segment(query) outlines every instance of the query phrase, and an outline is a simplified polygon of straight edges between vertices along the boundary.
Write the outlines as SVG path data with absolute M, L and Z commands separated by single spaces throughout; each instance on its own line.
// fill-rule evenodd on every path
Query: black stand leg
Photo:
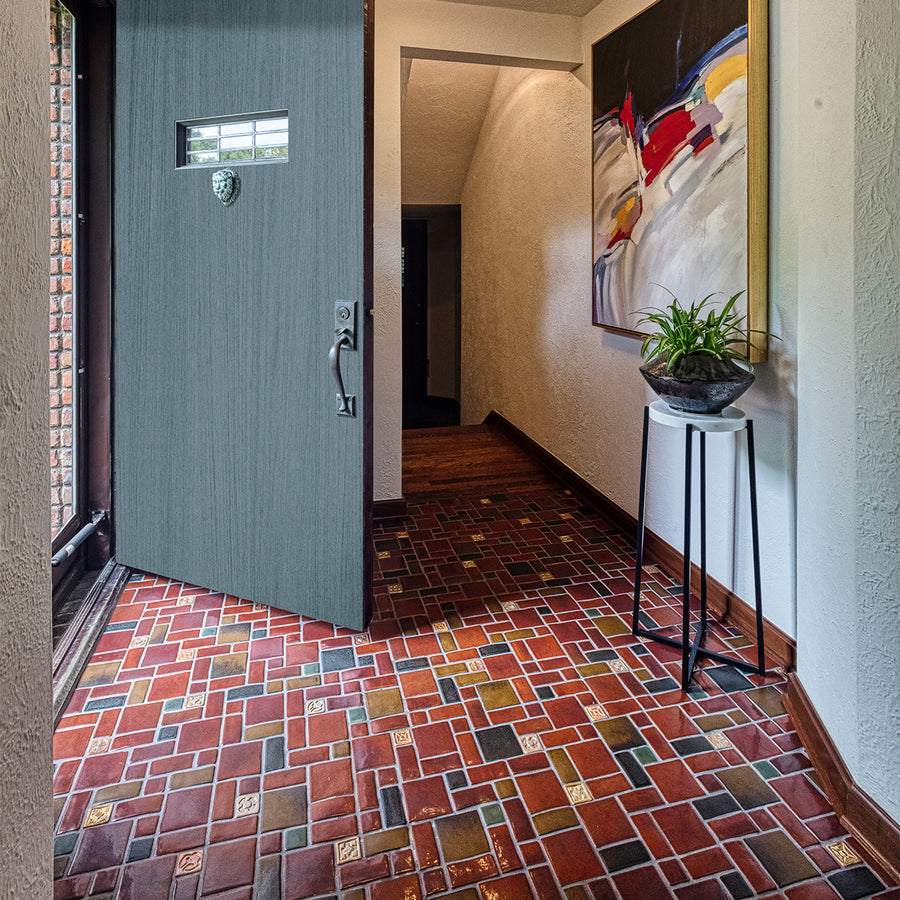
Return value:
M 757 673 L 765 676 L 765 659 L 760 570 L 757 491 L 755 469 L 755 451 L 753 425 L 752 420 L 748 420 L 746 424 L 748 449 L 748 466 L 750 490 L 752 539 L 755 593 L 758 664 Z
M 632 621 L 632 634 L 639 634 L 640 598 L 642 575 L 645 523 L 645 505 L 649 418 L 649 407 L 644 408 L 641 466 L 638 521 L 636 543 L 636 559 L 634 597 Z
M 682 688 L 686 691 L 690 680 L 690 660 L 692 648 L 690 638 L 690 594 L 691 572 L 691 529 L 692 513 L 691 509 L 692 489 L 692 441 L 693 427 L 690 423 L 686 427 L 685 458 L 684 519 L 684 560 L 682 600 L 683 604 L 682 647 Z

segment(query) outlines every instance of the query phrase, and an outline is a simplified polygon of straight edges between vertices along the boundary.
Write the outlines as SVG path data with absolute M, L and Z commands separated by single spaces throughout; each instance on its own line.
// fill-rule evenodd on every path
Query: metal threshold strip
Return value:
M 100 637 L 131 574 L 131 570 L 111 559 L 106 565 L 83 601 L 79 610 L 55 649 L 53 656 L 53 698 L 54 730 L 58 723 L 87 663 L 91 657 Z

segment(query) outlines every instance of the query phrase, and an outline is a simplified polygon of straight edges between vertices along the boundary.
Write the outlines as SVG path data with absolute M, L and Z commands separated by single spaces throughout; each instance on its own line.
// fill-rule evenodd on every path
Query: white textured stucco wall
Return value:
M 4 710 L 0 738 L 0 807 L 3 811 L 0 898 L 49 897 L 52 873 L 51 760 L 50 623 L 47 320 L 49 213 L 49 4 L 37 1 L 0 0 L 0 183 L 0 273 L 0 449 L 0 661 L 0 709 Z
M 591 327 L 591 119 L 587 64 L 576 73 L 505 71 L 500 74 L 463 195 L 463 422 L 478 422 L 495 408 L 624 509 L 637 514 L 642 409 L 653 396 L 638 373 L 640 341 Z M 796 298 L 791 267 L 778 262 L 772 276 L 772 328 L 786 339 L 773 347 L 770 361 L 757 366 L 757 382 L 740 404 L 754 420 L 760 507 L 764 606 L 767 617 L 789 633 L 794 634 L 795 326 Z M 748 491 L 743 440 L 722 436 L 708 439 L 710 573 L 740 596 L 753 600 Z M 683 432 L 652 425 L 647 515 L 649 526 L 675 547 L 682 544 Z M 601 19 L 607 3 L 585 19 L 584 60 L 590 60 L 590 42 L 638 10 L 615 6 L 616 19 Z M 779 247 L 781 226 L 790 232 L 789 222 L 773 220 L 772 246 Z M 776 159 L 772 182 L 780 187 L 783 170 Z M 772 121 L 781 121 L 777 96 Z M 699 284 L 704 294 L 714 287 Z
M 876 0 L 859 0 L 857 7 L 856 56 L 856 214 L 855 218 L 856 370 L 857 561 L 856 582 L 859 623 L 857 706 L 859 717 L 860 762 L 857 777 L 862 787 L 900 822 L 900 780 L 897 769 L 900 753 L 900 453 L 900 195 L 900 5 Z

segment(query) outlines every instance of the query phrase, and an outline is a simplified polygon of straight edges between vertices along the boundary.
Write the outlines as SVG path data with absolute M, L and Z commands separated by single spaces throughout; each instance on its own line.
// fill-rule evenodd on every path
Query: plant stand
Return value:
M 634 597 L 632 634 L 651 639 L 682 650 L 682 689 L 687 691 L 698 656 L 707 658 L 765 676 L 764 644 L 759 551 L 758 520 L 754 441 L 752 423 L 741 410 L 729 406 L 718 415 L 698 415 L 674 411 L 659 399 L 644 409 Z M 706 649 L 702 646 L 707 623 L 706 516 L 706 433 L 735 433 L 745 429 L 747 433 L 748 466 L 755 593 L 757 665 Z M 684 543 L 684 564 L 682 602 L 682 632 L 680 641 L 640 625 L 640 609 L 645 523 L 645 510 L 649 423 L 651 419 L 662 425 L 683 429 L 685 434 Z M 695 431 L 699 432 L 700 528 L 700 608 L 699 619 L 692 638 L 690 616 L 692 484 L 692 438 Z

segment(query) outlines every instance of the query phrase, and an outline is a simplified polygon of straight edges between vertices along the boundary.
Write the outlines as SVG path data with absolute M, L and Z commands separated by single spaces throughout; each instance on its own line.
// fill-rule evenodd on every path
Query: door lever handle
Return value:
M 338 389 L 337 400 L 337 416 L 356 417 L 356 395 L 348 395 L 345 390 L 340 367 L 340 358 L 341 348 L 345 346 L 352 347 L 353 342 L 351 336 L 344 330 L 336 330 L 336 340 L 329 353 L 329 364 Z

